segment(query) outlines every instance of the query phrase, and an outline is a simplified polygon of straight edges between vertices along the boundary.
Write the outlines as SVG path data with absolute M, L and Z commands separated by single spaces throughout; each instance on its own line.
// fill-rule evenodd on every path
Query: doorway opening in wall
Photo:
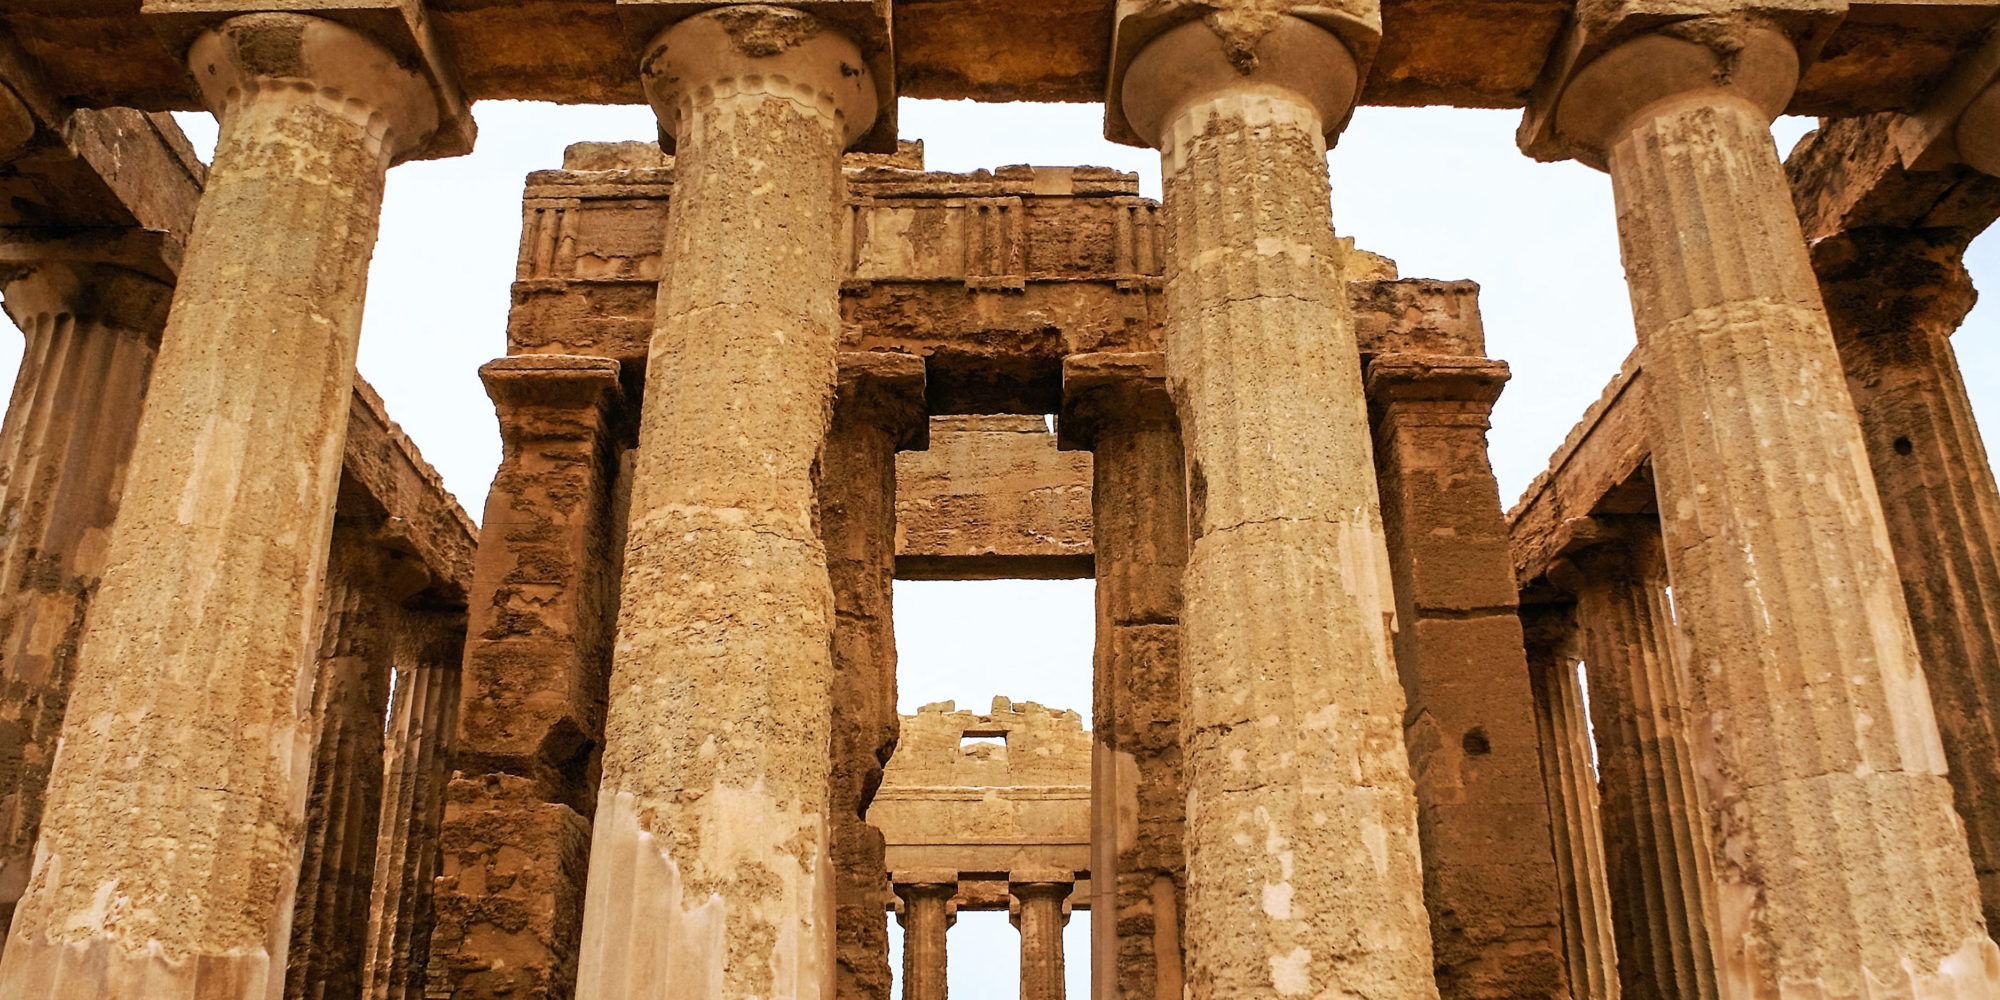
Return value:
M 1086 731 L 1090 726 L 1095 620 L 1094 580 L 897 580 L 894 592 L 899 714 L 914 715 L 925 706 L 950 701 L 958 709 L 982 716 L 992 711 L 995 697 L 1079 713 Z M 1017 1000 L 1020 995 L 1020 938 L 1005 909 L 961 910 L 947 936 L 947 977 L 950 1000 Z M 1064 927 L 1065 993 L 1069 1000 L 1086 1000 L 1090 995 L 1090 912 L 1078 905 Z M 974 727 L 955 734 L 955 743 L 968 754 L 987 754 L 1010 747 L 1007 735 Z M 902 998 L 902 932 L 889 915 L 890 966 L 895 982 L 893 997 Z

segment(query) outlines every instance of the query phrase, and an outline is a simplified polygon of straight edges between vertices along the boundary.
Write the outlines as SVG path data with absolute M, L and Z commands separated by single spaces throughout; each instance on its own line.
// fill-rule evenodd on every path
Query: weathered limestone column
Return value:
M 826 996 L 834 992 L 834 878 L 829 858 L 832 597 L 824 549 L 815 529 L 815 465 L 826 437 L 835 378 L 842 153 L 875 119 L 875 94 L 856 45 L 809 14 L 779 7 L 739 6 L 705 12 L 670 27 L 653 42 L 643 63 L 649 96 L 677 147 L 677 175 L 635 461 L 621 609 L 585 913 L 578 992 L 596 1000 L 647 997 L 725 998 Z
M 1848 231 L 1815 243 L 1812 256 L 1861 426 L 1942 739 L 1955 806 L 1965 828 L 1989 929 L 2000 925 L 2000 496 L 1949 340 L 1977 296 L 1962 261 L 1965 234 L 1898 229 Z
M 386 711 L 394 665 L 391 645 L 398 609 L 386 599 L 383 555 L 373 544 L 374 525 L 343 517 L 337 520 L 325 573 L 317 670 L 310 693 L 311 769 L 285 988 L 286 1000 L 359 996 L 367 945 L 367 925 L 383 796 Z
M 0 436 L 0 544 L 5 546 L 0 565 L 0 925 L 6 925 L 28 884 L 50 770 L 76 664 L 76 646 L 97 587 L 150 372 L 173 287 L 135 272 L 112 267 L 45 265 L 10 276 L 2 284 L 7 312 L 26 337 L 23 357 Z
M 1521 610 L 1526 654 L 1540 737 L 1544 781 L 1551 803 L 1552 834 L 1561 895 L 1568 979 L 1578 1000 L 1619 1000 L 1620 990 L 1599 814 L 1598 780 L 1592 764 L 1593 752 L 1579 679 L 1579 632 L 1573 603 L 1524 605 Z
M 1967 846 L 1952 805 L 1942 748 L 1861 434 L 1768 125 L 1793 92 L 1800 60 L 1787 36 L 1743 21 L 1699 21 L 1631 38 L 1582 66 L 1560 91 L 1553 127 L 1583 149 L 1600 151 L 1611 174 L 1650 400 L 1652 459 L 1676 604 L 1687 627 L 1692 748 L 1712 841 L 1718 993 L 1726 998 L 1901 993 L 1988 997 L 2000 994 L 2000 951 L 1987 935 Z
M 328 20 L 270 13 L 232 19 L 196 42 L 189 62 L 222 126 L 153 375 L 102 581 L 85 636 L 34 870 L 0 968 L 0 996 L 158 1000 L 265 995 L 284 970 L 310 752 L 301 691 L 312 675 L 312 623 L 331 526 L 366 278 L 387 166 L 437 127 L 437 102 L 428 83 L 370 40 Z
M 956 919 L 954 900 L 958 890 L 955 874 L 948 880 L 940 873 L 920 881 L 898 879 L 893 890 L 902 901 L 897 917 L 904 931 L 902 1000 L 947 1000 L 947 932 Z
M 1167 372 L 1186 444 L 1192 541 L 1184 584 L 1182 733 L 1187 794 L 1186 974 L 1190 1000 L 1347 992 L 1419 1000 L 1435 996 L 1411 781 L 1401 728 L 1404 701 L 1387 644 L 1393 610 L 1352 317 L 1330 218 L 1324 137 L 1346 114 L 1359 74 L 1349 50 L 1333 33 L 1295 17 L 1245 11 L 1172 27 L 1145 46 L 1124 73 L 1123 114 L 1140 136 L 1161 150 L 1171 239 L 1166 290 Z
M 1568 995 L 1559 898 L 1533 698 L 1525 661 L 1508 531 L 1485 445 L 1491 410 L 1510 374 L 1504 363 L 1485 358 L 1383 353 L 1370 363 L 1367 380 L 1383 515 L 1397 602 L 1396 662 L 1409 703 L 1404 719 L 1418 804 L 1418 832 L 1423 848 L 1424 895 L 1430 916 L 1439 993 L 1447 1000 L 1511 1000 Z
M 463 1000 L 569 997 L 574 995 L 589 847 L 592 758 L 601 745 L 605 694 L 618 604 L 617 579 L 622 551 L 617 489 L 626 430 L 617 360 L 576 356 L 519 356 L 489 362 L 480 373 L 497 411 L 503 453 L 484 512 L 473 570 L 451 777 L 446 787 L 428 966 L 441 985 Z
M 833 634 L 831 831 L 836 901 L 836 996 L 844 1000 L 892 1000 L 887 915 L 891 893 L 882 833 L 864 819 L 897 741 L 900 723 L 896 708 L 896 656 L 892 615 L 896 517 L 896 452 L 927 443 L 929 425 L 924 406 L 924 360 L 913 356 L 883 353 L 842 354 L 832 422 L 822 463 L 818 521 L 826 550 L 836 616 Z
M 1020 1000 L 1063 1000 L 1065 993 L 1065 974 L 1063 928 L 1068 920 L 1067 899 L 1074 887 L 1073 881 L 1056 873 L 1015 873 L 1010 882 L 1010 918 L 1020 935 Z
M 1177 1000 L 1182 996 L 1181 889 L 1186 873 L 1181 831 L 1186 813 L 1180 742 L 1180 620 L 1188 538 L 1183 446 L 1159 355 L 1088 354 L 1064 359 L 1064 409 L 1058 429 L 1060 447 L 1093 450 L 1092 512 L 1097 586 L 1092 797 L 1092 991 L 1101 998 Z
M 1599 544 L 1574 555 L 1578 615 L 1585 641 L 1584 659 L 1602 792 L 1600 808 L 1622 996 L 1647 1000 L 1710 1000 L 1718 995 L 1711 941 L 1711 865 L 1688 736 L 1684 699 L 1673 647 L 1674 626 L 1665 603 L 1666 575 L 1656 527 L 1638 518 L 1620 519 L 1625 539 Z
M 425 983 L 432 926 L 432 897 L 440 859 L 439 840 L 452 740 L 455 733 L 466 625 L 464 612 L 417 610 L 407 613 L 397 655 L 401 663 L 388 728 L 384 801 L 370 906 L 369 941 L 361 996 L 367 1000 L 421 1000 Z

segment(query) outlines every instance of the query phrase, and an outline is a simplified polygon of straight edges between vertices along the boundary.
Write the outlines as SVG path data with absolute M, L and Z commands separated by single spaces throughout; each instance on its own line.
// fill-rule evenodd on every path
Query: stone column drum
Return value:
M 893 889 L 903 902 L 897 918 L 904 929 L 902 1000 L 947 1000 L 947 933 L 956 917 L 954 899 L 959 889 L 955 880 L 897 881 Z
M 311 745 L 303 719 L 314 662 L 313 616 L 328 546 L 367 274 L 387 166 L 437 128 L 438 106 L 430 85 L 369 39 L 328 21 L 284 13 L 236 17 L 195 42 L 189 64 L 222 128 L 154 371 L 100 590 L 85 637 L 32 880 L 0 967 L 0 996 L 96 1000 L 266 997 L 284 972 Z
M 875 95 L 856 45 L 809 14 L 779 7 L 745 6 L 712 10 L 669 27 L 649 47 L 643 65 L 648 94 L 677 147 L 677 174 L 635 460 L 621 608 L 583 929 L 578 994 L 595 999 L 827 997 L 834 991 L 834 878 L 829 858 L 831 588 L 815 517 L 815 467 L 827 434 L 837 359 L 841 154 L 875 119 Z
M 1049 875 L 1018 873 L 1008 887 L 1011 895 L 1011 921 L 1019 932 L 1020 952 L 1020 1000 L 1065 1000 L 1065 970 L 1063 929 L 1068 919 L 1066 901 L 1074 887 L 1073 880 Z
M 1652 517 L 1620 518 L 1625 539 L 1602 543 L 1571 556 L 1577 571 L 1577 611 L 1585 641 L 1584 660 L 1602 793 L 1600 810 L 1622 995 L 1629 1000 L 1711 1000 L 1717 995 L 1711 941 L 1710 888 L 1711 868 L 1690 755 L 1685 710 L 1665 594 L 1665 567 Z
M 1711 835 L 1719 996 L 2000 995 L 2000 952 L 1987 936 L 1967 846 L 1953 807 L 1940 742 L 1862 436 L 1768 124 L 1794 90 L 1800 59 L 1787 37 L 1749 22 L 1708 21 L 1632 38 L 1581 68 L 1556 106 L 1556 126 L 1580 145 L 1603 153 L 1614 185 L 1621 240 L 1650 396 L 1652 459 L 1676 606 L 1687 630 L 1694 765 Z
M 0 440 L 0 523 L 7 525 L 0 571 L 0 707 L 0 866 L 0 926 L 7 925 L 29 879 L 49 775 L 76 665 L 76 647 L 97 587 L 151 368 L 173 290 L 171 284 L 115 267 L 45 265 L 8 277 L 3 284 L 7 311 L 27 339 Z
M 1413 793 L 1401 725 L 1404 703 L 1386 635 L 1393 610 L 1353 322 L 1330 216 L 1325 134 L 1344 117 L 1356 89 L 1356 63 L 1334 34 L 1294 17 L 1243 12 L 1171 28 L 1140 51 L 1124 75 L 1124 114 L 1140 136 L 1161 150 L 1171 239 L 1166 289 L 1167 373 L 1185 439 L 1192 541 L 1184 587 L 1182 736 L 1187 787 L 1186 975 L 1190 1000 L 1349 993 L 1418 1000 L 1435 997 Z

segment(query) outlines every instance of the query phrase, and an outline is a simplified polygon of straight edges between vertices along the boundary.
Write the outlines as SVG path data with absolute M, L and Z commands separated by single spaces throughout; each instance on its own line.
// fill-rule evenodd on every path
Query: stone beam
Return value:
M 896 571 L 900 579 L 1065 579 L 1090 577 L 1093 571 L 1091 488 L 1092 464 L 1089 453 L 1058 452 L 1057 439 L 1040 415 L 940 416 L 931 419 L 929 450 L 903 453 L 897 461 Z
M 1101 100 L 1107 91 L 1115 0 L 1041 0 L 1030 9 L 1004 0 L 896 0 L 891 14 L 898 94 L 924 98 L 1087 102 Z M 533 4 L 469 0 L 423 4 L 406 0 L 263 0 L 261 7 L 329 11 L 373 7 L 417 10 L 441 49 L 455 54 L 458 79 L 468 99 L 530 99 L 574 103 L 643 103 L 634 67 L 646 39 L 635 29 L 630 0 L 543 0 Z M 1574 0 L 1381 0 L 1379 47 L 1359 99 L 1365 104 L 1521 107 L 1575 4 Z M 1800 87 L 1791 110 L 1802 114 L 1844 114 L 1914 107 L 1962 53 L 1975 45 L 2000 6 L 1988 0 L 1956 2 L 1853 2 Z M 48 68 L 49 90 L 60 99 L 93 106 L 123 105 L 153 110 L 193 110 L 197 105 L 179 55 L 142 13 L 139 0 L 13 0 L 0 18 L 32 58 Z M 216 0 L 167 0 L 212 9 Z

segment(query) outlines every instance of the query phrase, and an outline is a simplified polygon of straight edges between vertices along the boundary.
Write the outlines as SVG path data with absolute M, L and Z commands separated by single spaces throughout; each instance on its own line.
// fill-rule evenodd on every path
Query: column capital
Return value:
M 957 872 L 944 870 L 916 870 L 890 872 L 891 890 L 897 898 L 895 910 L 899 924 L 907 924 L 909 908 L 921 902 L 939 901 L 943 907 L 947 926 L 955 922 L 957 913 L 957 898 L 960 888 Z
M 74 262 L 51 262 L 0 270 L 0 297 L 4 297 L 4 309 L 14 323 L 25 331 L 39 315 L 64 315 L 116 329 L 143 334 L 149 341 L 156 341 L 164 329 L 175 286 L 148 275 L 115 265 Z
M 929 421 L 926 404 L 927 363 L 922 357 L 894 352 L 840 352 L 837 356 L 838 371 L 835 398 L 836 419 L 849 416 L 875 423 L 896 442 L 896 450 L 927 450 Z
M 815 15 L 791 7 L 747 4 L 712 8 L 664 28 L 646 48 L 640 69 L 646 94 L 660 122 L 663 150 L 672 153 L 685 116 L 724 98 L 755 93 L 781 98 L 832 121 L 848 148 L 872 132 L 884 102 L 873 73 L 856 40 Z
M 1963 260 L 1970 233 L 1958 230 L 1886 228 L 1854 228 L 1814 241 L 1809 248 L 1835 339 L 1878 336 L 1895 337 L 1932 333 L 1946 337 L 1956 331 L 1978 298 Z
M 615 359 L 564 355 L 518 355 L 491 361 L 479 369 L 480 377 L 494 403 L 505 434 L 519 434 L 543 438 L 585 438 L 600 435 L 616 420 L 622 401 L 621 366 Z
M 219 118 L 257 95 L 284 92 L 312 95 L 365 125 L 392 164 L 410 158 L 432 144 L 446 124 L 460 126 L 452 114 L 452 102 L 428 74 L 379 40 L 333 20 L 296 13 L 245 13 L 216 24 L 195 38 L 189 50 L 188 63 L 208 107 Z M 469 123 L 467 134 L 448 151 L 470 151 Z
M 1174 407 L 1167 388 L 1164 356 L 1157 352 L 1116 353 L 1104 352 L 1066 356 L 1062 365 L 1062 409 L 1057 419 L 1058 448 L 1067 451 L 1093 451 L 1098 436 L 1106 427 L 1148 424 L 1170 426 L 1176 422 Z
M 1642 111 L 1688 100 L 1746 100 L 1770 121 L 1783 112 L 1797 85 L 1803 63 L 1812 57 L 1845 13 L 1846 0 L 1758 0 L 1747 5 L 1723 0 L 1605 0 L 1581 5 L 1534 88 L 1517 139 L 1522 150 L 1540 161 L 1573 159 L 1604 170 L 1607 148 Z
M 1021 924 L 1023 906 L 1033 901 L 1049 901 L 1059 906 L 1063 922 L 1067 922 L 1070 911 L 1070 897 L 1075 887 L 1075 872 L 1050 869 L 1029 869 L 1010 872 L 1008 886 L 1010 920 L 1017 929 Z
M 1960 57 L 1949 75 L 1933 89 L 1925 105 L 1913 114 L 1897 116 L 1889 131 L 1905 168 L 1912 170 L 1938 170 L 1960 162 L 1987 174 L 2000 175 L 2000 35 L 1993 35 L 1977 48 Z
M 1302 4 L 1281 10 L 1192 5 L 1181 0 L 1120 0 L 1113 42 L 1114 59 L 1108 88 L 1106 136 L 1112 141 L 1164 150 L 1173 145 L 1173 124 L 1196 105 L 1232 94 L 1259 95 L 1295 104 L 1317 114 L 1317 132 L 1330 138 L 1344 127 L 1381 34 L 1379 4 L 1374 0 L 1327 4 Z
M 1481 356 L 1458 356 L 1409 353 L 1384 353 L 1373 358 L 1368 365 L 1365 380 L 1366 390 L 1371 406 L 1379 407 L 1408 402 L 1445 402 L 1482 404 L 1489 409 L 1497 400 L 1512 374 L 1506 362 Z

